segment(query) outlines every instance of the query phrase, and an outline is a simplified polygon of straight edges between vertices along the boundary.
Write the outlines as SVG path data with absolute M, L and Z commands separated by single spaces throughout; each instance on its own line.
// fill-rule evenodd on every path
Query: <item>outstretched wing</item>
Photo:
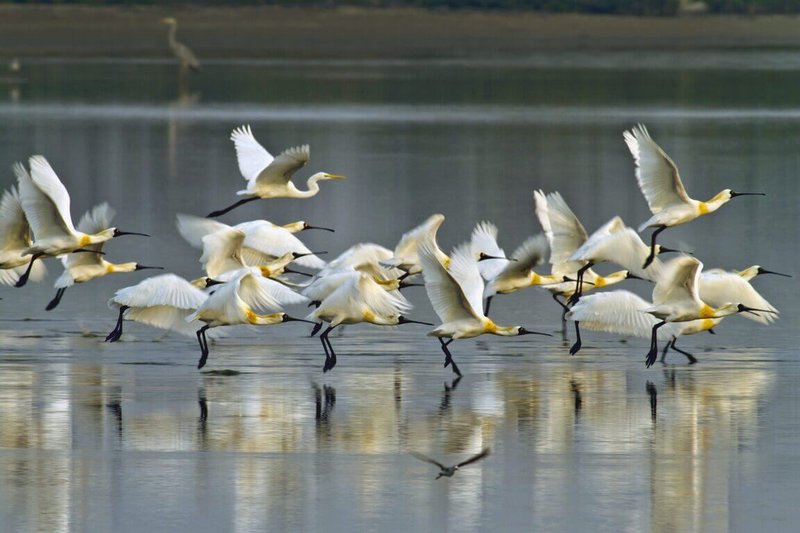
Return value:
M 698 280 L 702 267 L 702 263 L 694 257 L 686 256 L 680 256 L 665 264 L 662 276 L 655 285 L 653 292 L 653 303 L 657 305 L 666 303 L 696 305 L 699 299 L 698 290 Z
M 644 195 L 653 214 L 657 213 L 669 206 L 680 204 L 688 204 L 690 200 L 681 181 L 677 166 L 650 136 L 644 124 L 639 124 L 628 131 L 624 132 L 623 137 L 634 159 L 636 166 L 636 176 L 640 190 Z
M 246 266 L 241 257 L 242 246 L 245 239 L 245 233 L 235 228 L 228 227 L 207 235 L 202 239 L 203 247 L 203 254 L 199 260 L 208 276 L 213 278 L 227 272 L 239 269 Z
M 421 242 L 418 250 L 422 267 L 426 290 L 430 301 L 435 311 L 443 323 L 466 319 L 476 319 L 483 315 L 476 310 L 481 309 L 482 301 L 483 282 L 475 262 L 470 256 L 467 245 L 463 245 L 459 248 L 451 259 L 450 270 L 445 269 L 437 259 L 433 245 L 429 240 L 425 239 Z M 471 286 L 472 302 L 468 296 L 469 292 L 462 287 L 461 279 L 465 280 L 466 284 Z M 476 297 L 475 292 L 476 285 L 478 290 Z
M 19 195 L 16 188 L 12 186 L 10 189 L 5 191 L 0 202 L 0 236 L 3 240 L 0 244 L 0 249 L 8 249 L 21 250 L 30 246 L 31 240 L 31 231 L 21 205 Z
M 486 221 L 482 221 L 477 224 L 471 235 L 470 248 L 473 259 L 477 260 L 481 253 L 495 257 L 506 257 L 504 250 L 500 248 L 497 242 L 497 236 L 498 232 L 497 228 L 493 223 Z M 509 261 L 505 259 L 487 259 L 478 262 L 478 268 L 481 275 L 485 280 L 492 280 L 508 265 Z
M 411 455 L 419 460 L 432 464 L 442 469 L 446 468 L 444 465 L 433 459 L 420 453 L 411 451 L 410 454 Z
M 542 191 L 535 191 L 536 213 L 548 239 L 551 252 L 550 261 L 552 265 L 552 274 L 559 275 L 572 275 L 586 263 L 578 261 L 570 261 L 570 257 L 588 238 L 586 230 L 558 192 L 554 192 L 545 196 Z
M 81 218 L 77 226 L 78 231 L 89 234 L 95 234 L 111 227 L 111 221 L 115 215 L 115 211 L 105 201 L 85 213 Z
M 177 228 L 182 237 L 192 246 L 196 248 L 203 248 L 203 237 L 210 234 L 223 229 L 230 228 L 227 224 L 221 223 L 212 219 L 179 213 L 176 215 L 177 221 Z
M 275 312 L 282 311 L 287 305 L 306 303 L 309 299 L 276 281 L 268 278 L 264 278 L 257 269 L 248 269 L 247 273 L 240 277 L 238 292 L 239 297 L 248 305 L 263 312 Z
M 66 202 L 66 221 L 61 214 L 58 204 L 35 183 L 31 175 L 20 162 L 13 165 L 14 172 L 17 178 L 21 204 L 34 235 L 37 240 L 52 236 L 60 236 L 66 233 L 70 233 L 74 228 L 69 213 L 69 197 L 65 190 L 60 196 L 62 204 L 65 194 Z M 39 174 L 49 175 L 46 171 L 42 171 L 43 165 L 52 172 L 46 160 L 41 156 L 34 156 L 31 160 L 31 167 L 35 160 Z
M 207 294 L 181 277 L 170 273 L 149 277 L 135 285 L 119 289 L 108 302 L 109 307 L 115 307 L 124 306 L 142 308 L 157 306 L 166 306 L 185 310 L 196 309 L 206 300 Z
M 480 453 L 456 465 L 459 468 L 468 465 L 477 461 L 489 455 L 490 454 L 490 450 L 488 447 L 483 449 Z
M 232 130 L 231 139 L 234 143 L 236 151 L 238 164 L 241 173 L 246 180 L 252 181 L 258 178 L 259 174 L 273 162 L 274 158 L 254 137 L 249 125 L 244 125 Z
M 295 172 L 304 166 L 310 158 L 310 150 L 309 145 L 302 145 L 302 146 L 290 148 L 284 151 L 280 154 L 257 176 L 257 185 L 266 185 L 271 184 L 284 185 L 290 181 Z
M 503 270 L 501 275 L 509 275 L 526 274 L 544 262 L 549 251 L 548 243 L 545 234 L 539 234 L 525 240 L 512 254 L 511 257 L 515 261 L 509 261 Z
M 698 286 L 700 300 L 714 307 L 719 307 L 727 303 L 740 303 L 752 308 L 772 311 L 772 313 L 755 314 L 751 313 L 741 313 L 742 317 L 764 324 L 768 324 L 776 320 L 778 311 L 764 298 L 744 279 L 737 273 L 730 273 L 715 269 L 713 271 L 703 272 L 700 277 Z
M 234 227 L 245 232 L 246 236 L 244 243 L 244 257 L 247 264 L 252 265 L 265 264 L 271 260 L 280 257 L 289 252 L 295 252 L 299 254 L 304 254 L 312 252 L 309 248 L 293 234 L 284 228 L 273 224 L 265 220 L 256 220 L 238 224 Z M 325 267 L 325 262 L 316 255 L 307 255 L 293 261 L 296 265 L 317 270 Z

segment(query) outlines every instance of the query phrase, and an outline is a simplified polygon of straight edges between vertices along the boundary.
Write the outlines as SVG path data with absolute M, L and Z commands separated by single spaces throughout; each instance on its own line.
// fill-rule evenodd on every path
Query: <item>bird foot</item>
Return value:
M 574 355 L 580 350 L 582 345 L 580 341 L 576 341 L 572 346 L 569 351 L 569 355 Z

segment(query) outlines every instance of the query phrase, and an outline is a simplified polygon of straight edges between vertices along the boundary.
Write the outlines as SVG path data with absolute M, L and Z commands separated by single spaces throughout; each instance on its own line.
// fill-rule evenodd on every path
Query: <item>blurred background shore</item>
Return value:
M 164 27 L 157 22 L 164 16 L 176 16 L 180 22 L 180 37 L 205 59 L 246 58 L 381 58 L 492 57 L 520 55 L 546 50 L 610 49 L 639 47 L 651 49 L 800 47 L 800 18 L 794 15 L 688 14 L 681 16 L 655 16 L 559 14 L 525 11 L 431 10 L 414 8 L 310 7 L 251 6 L 239 7 L 86 6 L 0 5 L 0 57 L 164 57 Z

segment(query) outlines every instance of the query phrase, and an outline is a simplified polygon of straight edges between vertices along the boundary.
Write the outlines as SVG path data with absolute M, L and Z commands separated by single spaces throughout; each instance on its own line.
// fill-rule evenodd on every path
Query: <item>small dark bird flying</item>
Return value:
M 415 452 L 409 452 L 412 456 L 420 460 L 434 465 L 440 468 L 440 471 L 436 478 L 437 479 L 443 477 L 452 477 L 455 473 L 458 470 L 462 467 L 478 461 L 483 458 L 489 455 L 490 451 L 488 447 L 483 449 L 480 453 L 464 461 L 452 466 L 446 466 L 435 460 L 422 454 Z

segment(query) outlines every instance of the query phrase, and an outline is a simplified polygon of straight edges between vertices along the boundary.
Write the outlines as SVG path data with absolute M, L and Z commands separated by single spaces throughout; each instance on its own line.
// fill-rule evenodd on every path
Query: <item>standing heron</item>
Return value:
M 176 41 L 177 21 L 174 17 L 165 17 L 160 22 L 169 26 L 168 35 L 168 45 L 180 63 L 182 72 L 188 68 L 198 72 L 201 67 L 197 58 L 190 48 L 184 44 Z

